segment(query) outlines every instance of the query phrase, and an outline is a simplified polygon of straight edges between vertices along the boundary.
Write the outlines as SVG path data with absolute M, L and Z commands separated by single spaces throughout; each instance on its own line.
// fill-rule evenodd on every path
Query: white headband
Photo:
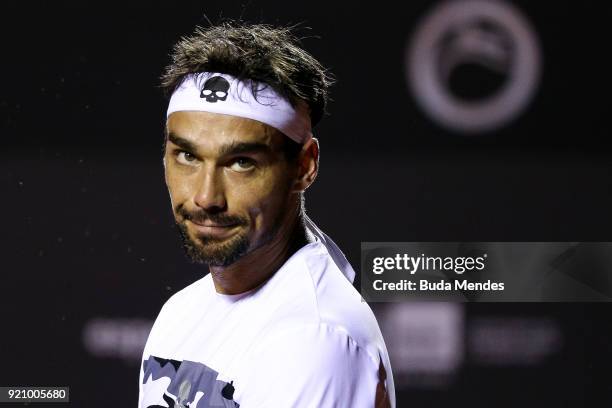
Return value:
M 311 124 L 310 118 L 305 104 L 299 104 L 298 109 L 294 109 L 288 101 L 277 93 L 269 86 L 256 82 L 257 90 L 257 99 L 253 96 L 252 89 L 253 82 L 249 80 L 241 81 L 230 75 L 219 73 L 203 72 L 186 76 L 180 86 L 173 92 L 168 106 L 167 117 L 177 111 L 202 111 L 230 115 L 252 119 L 266 124 L 275 128 L 293 140 L 301 144 L 312 137 Z

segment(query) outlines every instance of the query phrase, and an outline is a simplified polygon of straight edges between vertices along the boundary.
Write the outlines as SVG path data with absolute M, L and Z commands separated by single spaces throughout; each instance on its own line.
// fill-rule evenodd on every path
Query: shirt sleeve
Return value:
M 242 408 L 287 407 L 315 407 L 319 408 L 332 407 L 375 407 L 379 376 L 380 359 L 377 354 L 373 356 L 365 349 L 361 347 L 343 330 L 321 324 L 288 330 L 270 336 L 257 347 L 250 356 L 248 381 L 241 388 L 238 383 L 236 399 Z
M 141 360 L 139 375 L 139 383 L 138 402 L 138 408 L 142 407 L 143 391 L 143 381 L 144 377 L 143 364 L 142 357 Z

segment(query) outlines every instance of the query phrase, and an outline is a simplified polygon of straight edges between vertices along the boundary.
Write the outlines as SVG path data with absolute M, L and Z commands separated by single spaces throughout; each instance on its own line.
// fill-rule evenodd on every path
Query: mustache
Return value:
M 210 221 L 216 224 L 225 225 L 247 225 L 247 220 L 241 217 L 222 213 L 215 213 L 204 210 L 192 211 L 187 210 L 184 206 L 179 206 L 176 211 L 184 220 L 189 220 L 193 222 L 201 224 L 206 221 Z

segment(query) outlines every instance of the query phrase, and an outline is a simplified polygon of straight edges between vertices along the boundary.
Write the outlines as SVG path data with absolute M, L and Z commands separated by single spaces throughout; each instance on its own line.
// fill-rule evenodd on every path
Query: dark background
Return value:
M 4 2 L 1 13 L 0 176 L 3 229 L 0 270 L 1 312 L 0 350 L 3 358 L 0 385 L 70 385 L 72 407 L 136 406 L 141 339 L 166 298 L 205 273 L 185 260 L 173 223 L 161 165 L 162 128 L 167 104 L 156 86 L 172 45 L 198 25 L 228 17 L 275 24 L 303 23 L 297 34 L 307 37 L 302 44 L 337 76 L 329 116 L 314 130 L 322 149 L 320 177 L 307 195 L 307 212 L 343 249 L 353 265 L 358 265 L 361 241 L 611 241 L 612 176 L 610 114 L 609 6 L 593 2 L 511 2 L 525 13 L 538 35 L 544 62 L 540 84 L 528 108 L 513 121 L 500 128 L 478 135 L 461 134 L 440 126 L 418 107 L 405 80 L 404 51 L 416 23 L 437 2 L 415 1 L 403 5 L 390 1 L 358 3 L 254 1 L 248 3 L 212 1 L 162 5 L 102 2 L 69 4 Z M 551 407 L 607 406 L 612 402 L 609 304 L 548 303 L 484 304 L 453 305 L 461 313 L 462 361 L 453 373 L 410 372 L 396 379 L 398 406 Z M 471 330 L 493 320 L 523 322 L 506 333 L 528 347 L 533 338 L 519 328 L 546 320 L 558 339 L 534 361 L 482 359 L 470 342 Z M 393 305 L 371 305 L 380 318 L 394 312 Z M 432 375 L 439 380 L 422 382 L 418 377 Z

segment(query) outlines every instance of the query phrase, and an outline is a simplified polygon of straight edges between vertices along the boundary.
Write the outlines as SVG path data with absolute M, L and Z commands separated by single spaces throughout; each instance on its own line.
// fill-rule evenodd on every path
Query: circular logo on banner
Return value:
M 494 130 L 513 120 L 528 104 L 538 85 L 541 67 L 541 57 L 537 38 L 526 18 L 513 6 L 501 0 L 453 0 L 442 3 L 431 11 L 418 25 L 406 49 L 406 67 L 408 83 L 418 104 L 435 122 L 454 131 L 469 133 L 476 133 Z

